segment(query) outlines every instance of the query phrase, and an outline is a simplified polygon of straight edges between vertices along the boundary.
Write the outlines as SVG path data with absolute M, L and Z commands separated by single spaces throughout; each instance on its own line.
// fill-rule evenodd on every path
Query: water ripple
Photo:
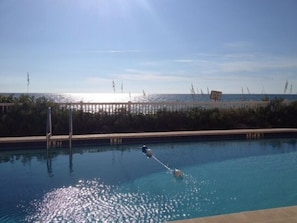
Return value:
M 195 187 L 182 193 L 176 194 L 152 194 L 148 192 L 139 190 L 135 191 L 130 191 L 122 188 L 106 185 L 96 179 L 94 180 L 80 181 L 74 186 L 64 187 L 55 189 L 47 193 L 42 200 L 32 202 L 31 206 L 27 212 L 28 214 L 25 220 L 28 222 L 161 222 L 189 217 L 186 210 L 187 206 L 194 209 L 199 211 L 199 208 L 193 204 L 193 199 L 197 199 L 197 194 L 199 190 Z M 187 180 L 183 184 L 187 187 Z M 190 207 L 190 204 L 195 206 Z

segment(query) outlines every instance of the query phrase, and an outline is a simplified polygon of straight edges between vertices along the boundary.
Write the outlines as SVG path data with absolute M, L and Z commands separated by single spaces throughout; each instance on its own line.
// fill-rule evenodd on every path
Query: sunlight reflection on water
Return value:
M 120 93 L 71 93 L 67 94 L 63 94 L 63 95 L 67 100 L 68 101 L 79 102 L 81 101 L 86 102 L 122 102 L 135 101 L 137 97 L 137 99 L 141 96 L 140 94 Z
M 169 174 L 164 173 L 151 176 L 153 180 L 158 180 L 165 177 L 170 177 L 171 180 L 164 179 L 165 184 L 170 184 L 175 183 L 171 189 L 167 191 L 157 191 L 156 193 L 148 190 L 149 185 L 143 186 L 140 178 L 136 183 L 137 190 L 131 189 L 131 183 L 125 186 L 117 187 L 106 185 L 102 183 L 97 179 L 85 181 L 81 180 L 74 186 L 59 188 L 47 193 L 41 201 L 33 201 L 30 208 L 32 213 L 26 217 L 26 222 L 120 222 L 162 222 L 174 219 L 180 219 L 189 217 L 185 209 L 196 209 L 197 212 L 200 209 L 198 200 L 203 198 L 199 195 L 199 190 L 197 182 L 191 176 L 186 176 L 184 181 L 178 182 Z

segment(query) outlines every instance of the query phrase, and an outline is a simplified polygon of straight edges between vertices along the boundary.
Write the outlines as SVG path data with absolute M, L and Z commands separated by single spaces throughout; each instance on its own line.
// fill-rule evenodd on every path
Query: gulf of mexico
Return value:
M 181 102 L 202 101 L 211 101 L 211 100 L 208 94 L 194 94 L 150 94 L 146 95 L 134 93 L 30 93 L 29 95 L 36 98 L 41 97 L 45 97 L 52 100 L 56 102 L 99 102 L 129 102 L 127 101 L 136 102 L 172 102 L 177 101 Z M 222 101 L 257 101 L 279 99 L 284 99 L 289 101 L 293 101 L 297 100 L 297 94 L 266 94 L 268 95 L 260 94 L 222 94 Z M 22 93 L 14 93 L 14 97 L 19 97 Z M 11 95 L 11 93 L 0 93 L 5 96 Z

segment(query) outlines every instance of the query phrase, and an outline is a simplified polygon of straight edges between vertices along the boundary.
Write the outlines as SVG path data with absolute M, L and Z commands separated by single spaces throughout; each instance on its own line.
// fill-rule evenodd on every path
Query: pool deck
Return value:
M 172 221 L 172 223 L 240 223 L 293 223 L 297 223 L 297 206 L 290 206 L 288 207 L 277 208 L 252 211 L 242 212 L 230 214 L 222 215 L 207 217 L 197 218 L 184 220 Z
M 70 137 L 72 141 L 77 141 L 108 140 L 112 144 L 120 144 L 126 140 L 149 139 L 175 138 L 198 137 L 204 138 L 211 137 L 225 137 L 230 136 L 246 138 L 247 139 L 257 139 L 262 138 L 267 135 L 281 134 L 282 135 L 292 135 L 297 136 L 297 128 L 271 128 L 269 129 L 243 129 L 221 130 L 214 130 L 192 131 L 182 131 L 160 132 L 151 132 L 129 133 L 122 133 L 100 134 L 73 135 L 53 135 L 49 137 L 49 141 L 57 144 L 62 145 L 62 143 L 69 142 Z M 44 135 L 45 136 L 35 136 L 13 137 L 0 137 L 0 148 L 2 144 L 11 144 L 34 143 L 46 143 L 48 138 Z

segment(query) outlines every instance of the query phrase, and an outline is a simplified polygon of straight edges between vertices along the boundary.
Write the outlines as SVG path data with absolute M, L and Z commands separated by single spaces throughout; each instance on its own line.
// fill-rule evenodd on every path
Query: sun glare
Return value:
M 133 101 L 135 98 L 140 96 L 142 94 L 130 93 L 69 93 L 64 95 L 69 98 L 69 100 L 76 102 L 91 102 L 95 103 L 114 102 L 124 102 Z

